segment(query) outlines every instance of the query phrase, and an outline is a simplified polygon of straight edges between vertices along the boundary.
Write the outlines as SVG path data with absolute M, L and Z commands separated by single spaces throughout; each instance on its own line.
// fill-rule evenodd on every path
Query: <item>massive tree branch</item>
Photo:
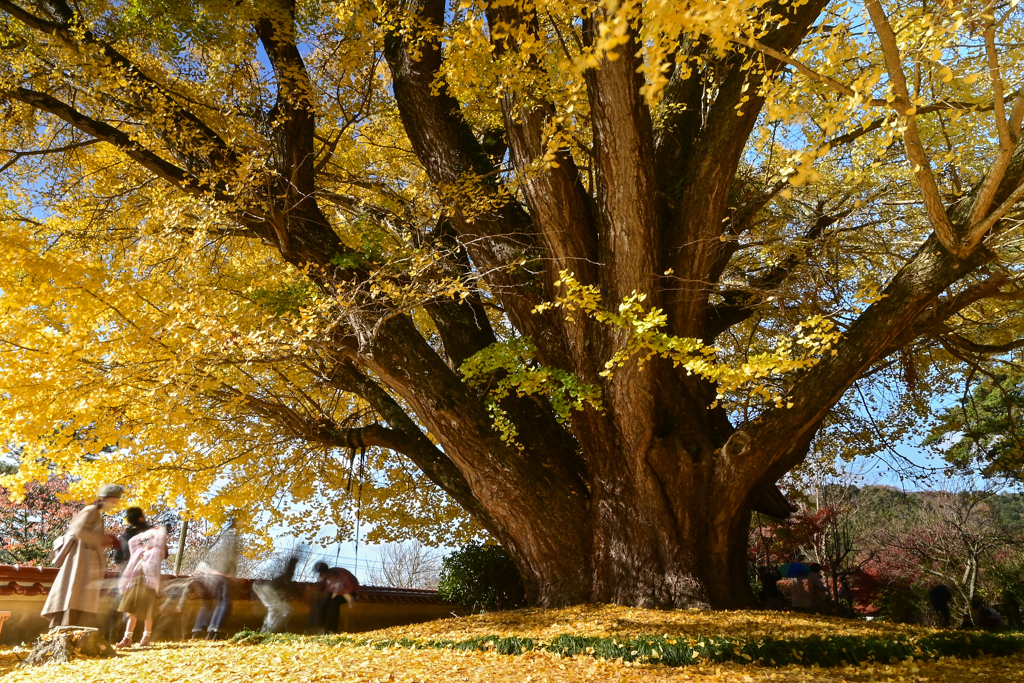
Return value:
M 566 149 L 555 149 L 554 164 L 542 162 L 548 152 L 547 129 L 554 124 L 555 106 L 531 92 L 520 92 L 507 88 L 503 91 L 502 108 L 512 163 L 521 176 L 524 195 L 529 208 L 533 227 L 539 236 L 545 251 L 543 266 L 548 274 L 546 283 L 549 294 L 560 271 L 572 271 L 579 281 L 588 284 L 596 283 L 597 237 L 590 212 L 590 201 L 571 153 Z M 525 10 L 519 2 L 503 5 L 488 3 L 487 15 L 495 59 L 510 53 L 518 55 L 522 67 L 543 77 L 543 66 L 535 53 L 520 53 L 521 38 L 538 40 L 539 27 L 535 9 Z
M 757 480 L 775 481 L 804 457 L 806 447 L 828 412 L 857 378 L 892 347 L 894 342 L 950 283 L 966 275 L 992 257 L 990 252 L 978 251 L 970 259 L 962 260 L 946 251 L 933 234 L 883 291 L 884 298 L 870 307 L 853 324 L 835 348 L 835 356 L 826 354 L 818 363 L 800 376 L 787 397 L 791 407 L 769 409 L 752 431 L 763 446 L 757 460 L 746 463 L 745 476 L 751 479 L 750 486 Z
M 914 110 L 902 65 L 900 52 L 895 34 L 878 0 L 866 0 L 866 7 L 876 30 L 895 97 L 894 105 L 904 124 L 904 140 L 908 159 L 915 167 L 915 173 L 928 217 L 937 237 L 948 250 L 961 258 L 970 254 L 971 247 L 964 245 L 956 232 L 945 207 L 931 167 L 931 162 L 920 138 Z
M 718 88 L 717 97 L 708 111 L 685 167 L 677 171 L 683 184 L 677 210 L 670 221 L 663 225 L 664 270 L 672 269 L 683 286 L 670 293 L 665 303 L 670 331 L 677 336 L 702 338 L 711 276 L 719 255 L 720 242 L 738 164 L 759 112 L 765 101 L 760 93 L 762 82 L 779 74 L 781 61 L 765 57 L 764 71 L 757 73 L 740 68 L 746 54 L 737 52 L 717 67 L 726 74 Z M 826 0 L 812 0 L 798 7 L 775 2 L 764 10 L 786 17 L 788 24 L 770 31 L 760 42 L 775 49 L 789 51 L 796 47 L 805 36 L 826 4 Z
M 276 177 L 270 220 L 273 225 L 282 254 L 288 256 L 293 249 L 291 234 L 296 230 L 319 232 L 330 229 L 316 202 L 315 167 L 316 158 L 315 139 L 315 120 L 312 101 L 313 89 L 296 41 L 294 21 L 295 0 L 276 0 L 270 3 L 268 14 L 257 21 L 256 30 L 275 72 L 277 83 L 276 115 L 271 123 L 274 130 Z M 333 254 L 325 254 L 328 261 Z
M 443 26 L 445 3 L 441 0 L 409 0 L 400 10 L 412 13 L 416 19 L 401 27 L 392 27 L 385 36 L 384 51 L 392 74 L 394 95 L 405 131 L 430 180 L 442 194 L 452 197 L 451 223 L 476 265 L 485 273 L 490 288 L 517 329 L 534 340 L 543 363 L 560 367 L 571 367 L 564 339 L 556 334 L 553 313 L 533 314 L 534 308 L 546 298 L 544 290 L 521 265 L 537 266 L 535 261 L 541 255 L 530 217 L 516 202 L 499 194 L 499 179 L 493 174 L 494 166 L 462 115 L 458 103 L 449 91 L 441 70 L 443 57 L 440 44 L 428 29 Z M 466 182 L 476 186 L 491 205 L 484 209 L 465 204 L 458 187 Z
M 175 125 L 165 127 L 170 144 L 182 144 L 191 150 L 199 151 L 209 159 L 213 167 L 234 166 L 237 160 L 233 152 L 218 133 L 197 116 L 180 105 L 176 98 L 163 86 L 146 75 L 133 63 L 111 45 L 97 38 L 92 32 L 77 24 L 79 19 L 64 0 L 51 0 L 47 3 L 51 10 L 65 20 L 61 23 L 52 22 L 33 15 L 9 0 L 0 0 L 0 9 L 27 26 L 59 40 L 65 47 L 78 51 L 96 50 L 97 63 L 117 70 L 121 75 L 138 86 L 137 93 L 145 104 L 148 114 L 159 112 L 163 118 L 170 115 Z M 197 140 L 189 140 L 193 135 Z
M 526 429 L 515 437 L 525 445 L 522 451 L 505 441 L 493 426 L 492 417 L 463 381 L 432 350 L 407 317 L 399 315 L 381 325 L 375 336 L 366 339 L 359 355 L 362 362 L 404 399 L 469 483 L 471 492 L 501 525 L 493 532 L 510 547 L 523 549 L 517 559 L 527 566 L 542 565 L 549 553 L 581 552 L 589 535 L 588 504 L 589 494 L 581 472 L 563 447 L 544 442 L 544 434 Z M 556 537 L 540 538 L 538 546 L 525 540 L 543 533 L 541 524 L 533 514 L 541 508 L 565 530 Z M 561 579 L 559 588 L 580 599 L 586 567 L 581 566 Z
M 631 31 L 626 42 L 603 59 L 600 65 L 585 72 L 590 102 L 598 192 L 597 200 L 600 249 L 599 256 L 602 263 L 602 292 L 609 301 L 617 302 L 632 293 L 654 295 L 658 220 L 655 204 L 657 184 L 654 178 L 652 124 L 649 110 L 640 92 L 643 81 L 637 71 L 639 64 L 639 45 Z M 599 39 L 597 34 L 601 21 L 608 17 L 600 10 L 584 20 L 584 43 L 591 46 Z M 657 296 L 650 303 L 657 305 Z
M 655 118 L 654 161 L 658 183 L 659 220 L 662 225 L 669 225 L 677 211 L 689 159 L 700 133 L 707 83 L 706 67 L 700 65 L 696 58 L 704 54 L 706 50 L 706 40 L 702 37 L 683 36 L 680 41 L 679 58 L 665 87 Z M 665 257 L 662 253 L 660 260 L 665 263 Z
M 906 335 L 942 292 L 953 283 L 971 273 L 995 256 L 988 250 L 980 247 L 964 260 L 946 249 L 934 232 L 884 289 L 882 299 L 872 304 L 850 327 L 834 349 L 835 355 L 827 354 L 797 380 L 788 397 L 791 407 L 770 409 L 751 430 L 764 445 L 757 461 L 749 460 L 742 468 L 750 486 L 759 481 L 774 481 L 803 458 L 802 450 L 811 439 L 827 413 L 857 378 L 884 355 L 893 351 L 899 341 L 908 341 Z M 1024 145 L 1020 140 L 995 197 L 996 202 L 1006 202 L 1024 180 Z M 964 200 L 948 211 L 952 224 L 962 226 L 969 218 L 983 180 Z M 963 294 L 956 305 L 962 305 L 985 290 L 976 287 Z
M 589 98 L 597 193 L 595 218 L 598 228 L 598 257 L 602 265 L 599 285 L 606 301 L 616 304 L 632 294 L 646 296 L 648 305 L 659 306 L 660 294 L 657 285 L 657 261 L 658 217 L 656 205 L 657 184 L 654 177 L 652 124 L 649 110 L 640 92 L 644 79 L 638 74 L 639 48 L 636 36 L 630 30 L 630 35 L 595 67 L 584 73 Z M 633 365 L 622 368 L 605 383 L 603 400 L 616 427 L 617 442 L 635 469 L 641 466 L 635 459 L 642 457 L 654 426 L 652 420 L 633 420 L 636 414 L 653 415 L 656 376 Z M 598 42 L 601 22 L 608 18 L 608 12 L 600 8 L 583 20 L 583 44 L 591 46 Z M 623 341 L 622 335 L 605 329 L 609 348 Z M 597 472 L 614 464 L 593 462 L 592 471 Z

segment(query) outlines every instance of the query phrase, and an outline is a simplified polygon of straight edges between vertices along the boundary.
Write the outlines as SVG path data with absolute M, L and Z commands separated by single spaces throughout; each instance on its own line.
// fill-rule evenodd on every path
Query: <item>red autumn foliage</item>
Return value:
M 21 502 L 13 502 L 7 489 L 0 486 L 0 564 L 16 564 L 36 566 L 48 565 L 50 552 L 55 539 L 66 532 L 73 517 L 85 504 L 80 501 L 62 502 L 61 496 L 67 494 L 68 484 L 66 478 L 54 477 L 45 483 L 31 482 L 26 488 L 26 496 Z

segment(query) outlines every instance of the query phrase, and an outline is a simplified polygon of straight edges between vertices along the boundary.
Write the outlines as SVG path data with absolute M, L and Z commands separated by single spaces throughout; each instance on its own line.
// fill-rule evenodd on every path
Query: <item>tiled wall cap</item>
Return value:
M 49 594 L 49 585 L 55 579 L 59 569 L 54 567 L 41 567 L 14 565 L 0 565 L 0 596 L 17 594 L 29 596 Z M 419 589 L 403 589 L 386 587 L 362 586 L 359 593 L 359 601 L 371 604 L 445 604 L 435 591 Z M 243 579 L 238 582 L 238 597 L 243 600 L 252 599 L 252 579 Z M 162 575 L 165 580 L 188 578 L 188 575 Z M 117 572 L 107 571 L 107 579 L 119 577 Z M 28 586 L 21 584 L 32 580 L 36 581 Z M 311 583 L 299 584 L 311 587 Z

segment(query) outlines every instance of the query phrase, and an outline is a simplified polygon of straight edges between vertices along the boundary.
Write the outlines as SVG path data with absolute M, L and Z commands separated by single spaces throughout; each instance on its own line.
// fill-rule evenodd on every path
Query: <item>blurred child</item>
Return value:
M 132 537 L 129 541 L 130 559 L 121 577 L 119 588 L 122 598 L 117 610 L 129 614 L 127 626 L 123 639 L 114 645 L 117 649 L 131 647 L 135 628 L 139 619 L 144 621 L 144 630 L 139 645 L 146 646 L 150 645 L 154 618 L 157 612 L 157 604 L 160 593 L 161 569 L 162 562 L 167 556 L 167 527 L 160 526 L 147 530 Z

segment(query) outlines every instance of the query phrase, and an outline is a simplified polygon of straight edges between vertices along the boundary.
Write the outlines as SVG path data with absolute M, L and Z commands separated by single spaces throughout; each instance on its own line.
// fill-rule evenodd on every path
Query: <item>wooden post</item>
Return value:
M 174 569 L 175 576 L 181 574 L 181 567 L 185 545 L 185 541 L 188 529 L 188 520 L 186 517 L 182 523 Z

